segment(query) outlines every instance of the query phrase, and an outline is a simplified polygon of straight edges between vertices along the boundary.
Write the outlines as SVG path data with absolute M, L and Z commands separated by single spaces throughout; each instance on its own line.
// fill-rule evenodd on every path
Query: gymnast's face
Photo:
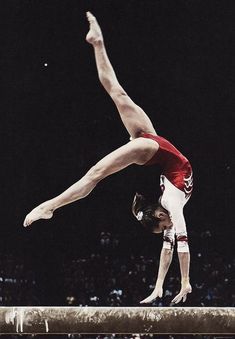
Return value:
M 153 229 L 153 233 L 162 233 L 164 230 L 172 228 L 173 224 L 170 218 L 168 211 L 163 208 L 164 207 L 158 206 L 154 213 L 155 217 L 157 217 L 159 221 L 157 226 Z

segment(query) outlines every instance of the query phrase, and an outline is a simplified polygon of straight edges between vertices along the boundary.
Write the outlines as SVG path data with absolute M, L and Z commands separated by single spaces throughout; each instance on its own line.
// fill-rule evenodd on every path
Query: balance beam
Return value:
M 135 333 L 144 334 L 177 334 L 230 335 L 235 333 L 235 308 L 207 307 L 0 307 L 0 334 L 110 334 L 114 333 L 119 334 L 131 334 Z

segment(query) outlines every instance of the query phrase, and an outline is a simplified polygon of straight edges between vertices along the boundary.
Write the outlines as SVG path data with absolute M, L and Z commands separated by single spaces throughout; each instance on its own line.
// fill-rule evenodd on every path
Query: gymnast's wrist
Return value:
M 189 284 L 190 284 L 190 278 L 188 277 L 182 277 L 181 280 L 181 286 L 185 286 Z
M 163 286 L 164 280 L 165 279 L 159 278 L 158 278 L 156 282 L 156 286 L 161 287 Z

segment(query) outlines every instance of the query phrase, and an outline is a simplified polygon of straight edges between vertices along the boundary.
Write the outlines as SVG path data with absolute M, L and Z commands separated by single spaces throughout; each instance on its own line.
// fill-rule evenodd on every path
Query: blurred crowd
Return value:
M 159 255 L 152 253 L 148 255 L 142 253 L 138 254 L 130 251 L 123 251 L 121 245 L 121 236 L 102 231 L 91 254 L 87 251 L 87 255 L 73 257 L 65 255 L 59 267 L 58 276 L 54 276 L 55 282 L 53 286 L 57 299 L 53 300 L 53 293 L 50 297 L 49 304 L 53 305 L 70 306 L 138 306 L 140 301 L 150 294 L 155 284 L 159 261 Z M 191 272 L 190 276 L 193 289 L 193 293 L 188 296 L 185 306 L 226 306 L 235 307 L 234 276 L 235 258 L 224 251 L 218 251 L 212 234 L 210 230 L 199 233 L 191 234 Z M 0 305 L 5 306 L 25 306 L 46 304 L 41 292 L 42 287 L 40 277 L 37 273 L 40 269 L 39 267 L 29 267 L 23 259 L 12 254 L 5 253 L 0 255 Z M 180 287 L 180 279 L 179 268 L 176 250 L 164 286 L 164 294 L 162 298 L 154 301 L 150 306 L 162 307 L 170 305 L 173 298 L 178 292 Z M 180 335 L 147 335 L 134 334 L 122 335 L 118 334 L 106 335 L 60 335 L 60 339 L 156 339 L 160 338 L 175 339 L 218 339 L 214 336 L 192 335 L 188 336 Z M 26 339 L 33 339 L 36 335 L 22 335 Z M 15 339 L 19 337 L 9 335 L 4 338 Z M 37 339 L 46 337 L 38 334 Z M 53 274 L 56 274 L 54 269 Z
M 60 293 L 57 293 L 57 301 L 52 300 L 54 295 L 50 295 L 49 305 L 62 305 L 115 306 L 138 306 L 140 301 L 149 295 L 154 287 L 156 279 L 159 261 L 159 256 L 155 254 L 146 255 L 127 252 L 120 250 L 120 237 L 107 232 L 101 232 L 100 237 L 97 241 L 97 245 L 93 252 L 85 256 L 72 258 L 65 256 L 59 267 L 58 276 L 54 272 L 54 289 L 60 288 Z M 219 253 L 210 244 L 212 237 L 211 231 L 205 231 L 200 234 L 190 235 L 194 243 L 191 247 L 191 271 L 190 275 L 193 293 L 188 296 L 185 306 L 235 306 L 234 276 L 235 258 L 225 253 Z M 38 267 L 28 268 L 23 261 L 10 254 L 1 254 L 0 259 L 0 304 L 4 306 L 17 305 L 38 305 L 45 304 L 40 291 L 41 280 L 37 274 Z M 150 306 L 169 306 L 174 296 L 178 293 L 180 286 L 180 276 L 176 250 L 164 286 L 164 293 L 163 297 L 154 301 Z
M 140 301 L 150 294 L 155 285 L 159 261 L 158 257 L 138 255 L 116 255 L 115 248 L 119 246 L 119 239 L 108 233 L 102 233 L 100 239 L 100 251 L 92 254 L 86 258 L 78 258 L 71 261 L 73 262 L 65 262 L 63 266 L 63 274 L 65 278 L 64 286 L 67 293 L 65 303 L 69 305 L 110 306 L 138 306 Z M 199 252 L 191 251 L 191 282 L 193 289 L 193 293 L 188 298 L 185 306 L 235 306 L 234 276 L 235 258 L 223 256 L 215 252 L 205 254 L 208 249 L 207 243 L 212 234 L 208 231 L 200 234 L 199 236 L 204 248 L 203 253 Z M 169 306 L 174 296 L 179 292 L 180 284 L 180 277 L 177 256 L 176 252 L 165 282 L 163 298 L 155 300 L 151 306 Z

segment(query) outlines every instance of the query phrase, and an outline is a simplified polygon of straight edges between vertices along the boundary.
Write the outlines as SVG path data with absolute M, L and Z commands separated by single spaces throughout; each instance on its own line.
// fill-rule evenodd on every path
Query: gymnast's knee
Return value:
M 100 166 L 95 165 L 87 172 L 86 176 L 90 183 L 96 184 L 100 181 L 105 177 L 105 170 L 104 168 Z
M 111 86 L 110 94 L 113 100 L 118 101 L 120 101 L 120 105 L 122 103 L 122 99 L 126 97 L 127 97 L 127 93 L 125 91 L 120 85 L 116 84 L 115 84 Z

